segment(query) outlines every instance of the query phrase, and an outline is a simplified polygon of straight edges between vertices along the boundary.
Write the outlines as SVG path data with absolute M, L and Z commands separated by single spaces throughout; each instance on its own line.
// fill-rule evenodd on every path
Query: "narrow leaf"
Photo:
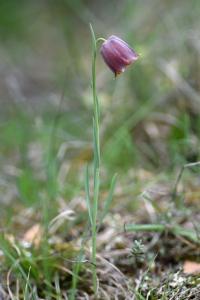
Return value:
M 194 231 L 190 229 L 187 229 L 177 225 L 171 226 L 163 224 L 125 224 L 124 229 L 128 232 L 166 232 L 164 231 L 170 232 L 176 236 L 181 236 L 186 238 L 194 242 L 199 244 L 200 243 L 199 238 L 197 232 Z
M 112 178 L 109 192 L 108 196 L 105 201 L 104 204 L 104 206 L 102 214 L 100 218 L 100 222 L 99 226 L 101 226 L 102 223 L 109 210 L 113 197 L 114 192 L 116 184 L 117 178 L 117 174 L 113 174 L 115 175 Z
M 99 156 L 98 141 L 97 131 L 94 117 L 93 120 L 93 140 L 94 146 L 93 144 L 94 148 L 94 167 L 95 165 L 94 169 L 98 168 L 99 166 Z
M 92 38 L 92 45 L 95 50 L 96 50 L 96 39 L 94 31 L 91 23 L 89 24 Z
M 93 223 L 92 214 L 92 209 L 90 199 L 89 183 L 89 169 L 87 165 L 85 173 L 85 185 L 86 199 L 86 203 L 89 217 L 91 225 L 91 227 Z
M 93 218 L 94 224 L 93 224 L 96 228 L 96 220 L 98 211 L 98 207 L 99 193 L 100 178 L 99 177 L 99 170 L 98 166 L 95 170 L 94 177 L 94 193 L 93 208 L 92 212 L 93 214 Z

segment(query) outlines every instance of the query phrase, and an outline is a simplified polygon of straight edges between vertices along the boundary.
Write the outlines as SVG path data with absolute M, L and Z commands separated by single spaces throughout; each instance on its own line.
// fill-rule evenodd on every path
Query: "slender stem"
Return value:
M 98 206 L 99 195 L 100 177 L 99 171 L 100 167 L 100 148 L 99 125 L 99 106 L 97 94 L 96 89 L 96 62 L 97 48 L 97 44 L 98 40 L 96 40 L 93 30 L 91 26 L 91 30 L 93 41 L 92 66 L 92 83 L 93 105 L 93 118 L 94 150 L 94 194 L 92 210 L 92 252 L 93 280 L 93 284 L 94 292 L 97 293 L 97 283 L 96 260 L 96 249 L 97 229 Z

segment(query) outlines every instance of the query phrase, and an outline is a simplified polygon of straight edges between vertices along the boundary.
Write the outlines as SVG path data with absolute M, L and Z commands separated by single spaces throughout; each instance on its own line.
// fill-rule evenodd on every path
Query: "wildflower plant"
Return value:
M 97 293 L 96 249 L 97 235 L 97 231 L 108 211 L 113 197 L 114 190 L 116 183 L 117 175 L 115 174 L 112 179 L 109 193 L 107 198 L 104 202 L 104 206 L 101 214 L 99 214 L 98 207 L 99 202 L 100 180 L 100 137 L 99 133 L 100 117 L 100 110 L 96 86 L 96 61 L 98 45 L 99 42 L 103 42 L 100 51 L 103 58 L 108 67 L 115 73 L 115 77 L 119 74 L 124 71 L 126 67 L 138 59 L 138 56 L 132 48 L 130 48 L 128 44 L 119 38 L 115 36 L 111 36 L 108 40 L 101 38 L 96 38 L 94 31 L 90 24 L 90 28 L 92 37 L 92 78 L 91 82 L 93 99 L 93 178 L 93 199 L 91 199 L 91 196 L 89 184 L 89 167 L 86 168 L 85 181 L 86 200 L 92 236 L 92 263 L 93 285 L 94 293 Z

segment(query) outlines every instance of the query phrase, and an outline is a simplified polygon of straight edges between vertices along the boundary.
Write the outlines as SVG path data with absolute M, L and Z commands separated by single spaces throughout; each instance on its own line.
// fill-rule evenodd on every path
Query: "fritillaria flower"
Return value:
M 112 71 L 114 72 L 115 76 L 125 71 L 126 67 L 134 62 L 138 59 L 139 55 L 124 41 L 116 36 L 112 35 L 102 44 L 100 51 L 103 58 L 105 62 Z

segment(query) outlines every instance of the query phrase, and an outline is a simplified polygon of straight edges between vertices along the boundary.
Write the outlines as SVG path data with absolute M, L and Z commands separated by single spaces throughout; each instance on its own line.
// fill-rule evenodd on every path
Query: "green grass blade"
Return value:
M 197 232 L 194 231 L 189 229 L 182 228 L 182 227 L 177 225 L 171 226 L 163 224 L 128 224 L 124 226 L 125 231 L 132 232 L 159 232 L 161 233 L 165 231 L 170 232 L 175 235 L 178 236 L 182 236 L 194 242 L 199 244 L 200 243 L 199 238 Z
M 71 289 L 69 293 L 69 300 L 74 300 L 76 299 L 77 287 L 78 283 L 80 279 L 79 274 L 81 270 L 82 264 L 83 258 L 84 260 L 84 246 L 86 241 L 88 237 L 88 227 L 86 227 L 83 233 L 82 238 L 81 245 L 77 258 L 77 262 L 73 265 L 72 276 L 72 282 Z
M 99 168 L 97 168 L 95 169 L 94 178 L 94 191 L 93 208 L 93 221 L 97 220 L 98 206 L 99 193 L 100 179 Z M 92 225 L 96 226 L 95 224 Z
M 98 141 L 98 134 L 96 128 L 96 126 L 94 118 L 93 119 L 93 140 L 94 146 L 93 144 L 94 150 L 94 172 L 95 170 L 95 169 L 99 167 L 99 162 L 100 164 L 99 157 Z
M 28 275 L 26 281 L 24 293 L 24 300 L 29 299 L 29 298 L 28 294 L 29 296 L 28 292 L 29 293 L 28 289 L 30 277 L 31 265 L 29 268 Z
M 15 251 L 15 250 L 3 236 L 4 235 L 0 235 L 0 248 L 4 254 L 7 259 L 8 259 L 10 264 L 16 268 L 21 274 L 23 278 L 27 283 L 29 288 L 31 288 L 29 281 L 27 281 L 27 275 L 20 263 L 20 258 L 18 254 L 16 253 L 18 255 L 14 255 L 13 250 Z
M 91 225 L 91 227 L 93 223 L 92 214 L 92 210 L 90 198 L 89 182 L 89 168 L 87 165 L 85 173 L 85 185 L 86 199 L 86 203 L 89 217 Z
M 157 232 L 163 232 L 165 230 L 166 226 L 163 224 L 125 224 L 125 231 L 132 232 L 143 232 L 141 231 L 150 232 L 152 231 Z
M 94 31 L 91 23 L 89 24 L 92 38 L 92 45 L 93 49 L 97 50 L 96 49 L 96 39 Z
M 62 300 L 63 298 L 62 299 L 62 294 L 60 285 L 59 274 L 57 273 L 56 272 L 54 280 L 55 286 L 56 300 Z
M 100 227 L 102 223 L 109 210 L 112 201 L 115 188 L 117 179 L 117 174 L 113 174 L 115 175 L 112 178 L 109 192 L 108 196 L 105 201 L 104 204 L 103 212 L 102 213 L 100 219 L 99 225 Z

